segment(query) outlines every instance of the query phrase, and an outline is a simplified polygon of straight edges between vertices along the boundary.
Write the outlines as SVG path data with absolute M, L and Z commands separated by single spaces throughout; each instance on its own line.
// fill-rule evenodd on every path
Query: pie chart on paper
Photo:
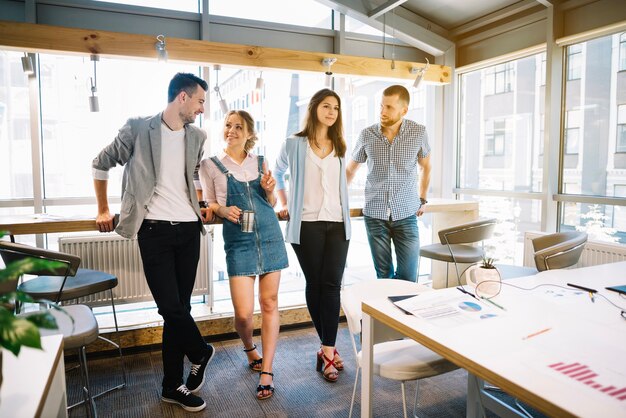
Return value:
M 482 307 L 476 303 L 464 301 L 464 302 L 459 303 L 459 308 L 466 311 L 472 312 L 476 312 L 482 310 Z

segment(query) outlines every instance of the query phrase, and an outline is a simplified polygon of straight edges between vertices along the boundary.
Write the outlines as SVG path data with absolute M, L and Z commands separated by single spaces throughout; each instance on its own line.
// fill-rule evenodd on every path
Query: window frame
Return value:
M 513 86 L 515 73 L 514 64 L 512 61 L 508 61 L 490 67 L 485 69 L 485 95 L 494 95 L 508 93 L 513 90 Z
M 615 153 L 626 153 L 626 104 L 619 104 L 617 111 L 617 119 L 616 140 L 616 144 Z
M 580 43 L 571 45 L 566 48 L 567 52 L 567 66 L 566 64 L 567 72 L 567 81 L 580 80 L 582 76 L 583 46 Z

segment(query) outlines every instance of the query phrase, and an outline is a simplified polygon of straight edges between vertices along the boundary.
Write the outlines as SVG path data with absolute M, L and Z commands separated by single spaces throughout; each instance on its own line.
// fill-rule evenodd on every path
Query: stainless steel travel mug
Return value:
M 254 219 L 255 215 L 254 211 L 247 210 L 243 210 L 241 214 L 239 220 L 241 228 L 241 231 L 246 233 L 250 233 L 254 232 Z

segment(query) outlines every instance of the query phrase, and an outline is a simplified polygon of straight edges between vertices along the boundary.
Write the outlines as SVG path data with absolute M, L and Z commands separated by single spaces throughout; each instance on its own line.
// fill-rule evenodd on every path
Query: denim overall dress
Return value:
M 242 232 L 240 224 L 225 219 L 223 223 L 223 232 L 224 248 L 226 256 L 228 276 L 253 276 L 281 270 L 288 267 L 288 259 L 282 233 L 274 210 L 267 200 L 265 193 L 260 184 L 262 173 L 263 156 L 257 156 L 259 175 L 256 179 L 246 182 L 238 181 L 216 157 L 210 158 L 213 162 L 227 178 L 227 206 L 236 206 L 242 210 L 254 210 L 254 229 L 252 233 Z

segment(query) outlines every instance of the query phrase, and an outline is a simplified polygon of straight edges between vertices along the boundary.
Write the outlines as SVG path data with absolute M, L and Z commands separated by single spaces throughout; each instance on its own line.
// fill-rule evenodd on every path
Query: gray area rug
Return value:
M 348 417 L 356 369 L 355 360 L 346 324 L 341 323 L 336 346 L 344 359 L 345 369 L 336 383 L 327 382 L 315 371 L 316 351 L 319 347 L 319 340 L 313 328 L 282 331 L 274 364 L 276 392 L 272 398 L 260 402 L 254 397 L 259 375 L 248 369 L 246 356 L 238 339 L 214 342 L 216 354 L 206 371 L 207 381 L 198 394 L 208 403 L 206 409 L 197 413 L 188 413 L 178 406 L 161 402 L 160 389 L 162 374 L 161 353 L 157 350 L 125 356 L 128 384 L 125 389 L 113 392 L 96 399 L 97 413 L 101 417 L 212 417 Z M 463 370 L 458 370 L 420 381 L 417 416 L 426 418 L 445 417 L 465 417 L 467 373 Z M 403 417 L 400 382 L 374 377 L 374 417 Z M 92 390 L 96 393 L 120 379 L 118 358 L 95 358 L 88 361 Z M 79 371 L 67 372 L 68 403 L 73 403 L 81 399 Z M 409 417 L 412 411 L 416 382 L 407 382 L 407 406 Z M 83 417 L 87 413 L 82 405 L 70 410 L 69 417 Z M 359 380 L 353 416 L 358 417 L 360 413 L 360 384 Z M 256 344 L 260 346 L 260 337 L 255 337 Z

